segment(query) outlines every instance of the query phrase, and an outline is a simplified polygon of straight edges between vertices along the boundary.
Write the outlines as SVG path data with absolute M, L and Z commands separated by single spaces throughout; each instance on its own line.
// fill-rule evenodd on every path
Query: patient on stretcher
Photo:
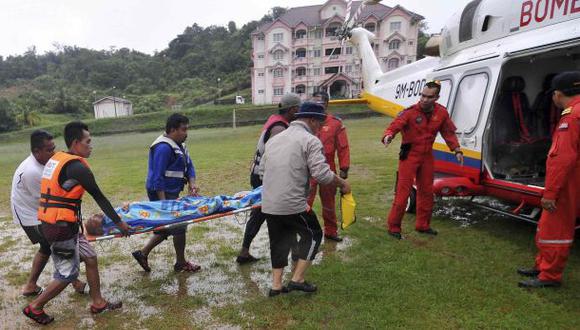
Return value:
M 198 197 L 188 196 L 174 200 L 148 201 L 126 203 L 121 207 L 116 208 L 117 215 L 131 227 L 133 233 L 146 231 L 159 226 L 171 224 L 215 214 L 223 213 L 255 205 L 261 203 L 261 187 L 259 187 L 249 192 L 241 192 L 232 196 L 220 195 L 212 197 L 196 196 Z M 108 235 L 117 233 L 116 227 L 111 220 L 103 214 L 96 214 L 85 220 L 85 228 L 88 234 L 92 236 L 97 236 Z

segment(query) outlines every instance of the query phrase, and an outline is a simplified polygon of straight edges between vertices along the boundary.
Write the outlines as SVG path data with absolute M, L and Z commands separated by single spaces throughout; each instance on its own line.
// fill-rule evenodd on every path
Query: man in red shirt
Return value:
M 336 173 L 335 155 L 338 156 L 339 166 L 339 177 L 347 180 L 350 163 L 350 156 L 349 145 L 345 127 L 340 119 L 328 113 L 328 109 L 329 95 L 325 92 L 317 92 L 313 94 L 313 101 L 323 105 L 327 116 L 323 125 L 317 135 L 322 143 L 326 161 L 332 171 Z M 336 242 L 341 242 L 342 238 L 338 236 L 337 229 L 337 221 L 335 207 L 336 186 L 332 185 L 320 185 L 320 196 L 322 207 L 322 213 L 324 221 L 324 234 L 325 238 Z M 310 183 L 310 193 L 308 199 L 308 205 L 312 207 L 316 194 L 318 183 L 313 179 Z
M 557 287 L 561 285 L 562 275 L 574 238 L 577 213 L 577 205 L 580 201 L 579 195 L 580 179 L 580 70 L 558 74 L 552 81 L 553 101 L 558 108 L 565 108 L 553 134 L 552 143 L 546 163 L 546 175 L 545 188 L 541 202 L 543 210 L 538 226 L 536 237 L 536 244 L 539 250 L 533 268 L 516 270 L 521 275 L 534 278 L 519 282 L 519 286 L 535 288 L 544 287 Z
M 385 130 L 381 141 L 388 147 L 397 133 L 401 132 L 402 138 L 399 167 L 397 177 L 395 197 L 387 220 L 388 233 L 398 239 L 402 239 L 401 232 L 401 224 L 414 181 L 416 181 L 417 193 L 416 231 L 426 234 L 437 235 L 437 231 L 430 227 L 433 204 L 433 192 L 434 162 L 432 150 L 437 133 L 441 133 L 450 150 L 454 151 L 458 161 L 463 165 L 463 154 L 455 134 L 456 128 L 449 116 L 445 107 L 437 103 L 441 86 L 438 82 L 433 81 L 427 83 L 423 89 L 418 103 L 402 111 Z

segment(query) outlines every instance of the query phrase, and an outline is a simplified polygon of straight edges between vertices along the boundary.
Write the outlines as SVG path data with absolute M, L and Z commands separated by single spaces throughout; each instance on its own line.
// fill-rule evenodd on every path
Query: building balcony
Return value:
M 296 57 L 293 59 L 293 63 L 294 65 L 299 64 L 305 64 L 307 62 L 307 58 L 305 57 Z
M 297 39 L 293 39 L 293 46 L 297 47 L 298 46 L 303 46 L 307 45 L 308 41 L 308 39 L 306 38 L 299 38 Z
M 295 83 L 302 82 L 306 82 L 307 80 L 307 75 L 295 75 L 293 78 L 293 80 Z

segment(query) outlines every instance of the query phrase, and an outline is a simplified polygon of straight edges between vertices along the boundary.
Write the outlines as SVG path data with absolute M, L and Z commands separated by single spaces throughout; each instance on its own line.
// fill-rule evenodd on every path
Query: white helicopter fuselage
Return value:
M 386 73 L 381 72 L 371 45 L 373 34 L 361 28 L 352 29 L 350 40 L 358 49 L 362 62 L 364 88 L 363 97 L 371 109 L 392 117 L 407 107 L 416 103 L 426 82 L 433 80 L 441 81 L 442 87 L 439 102 L 447 108 L 458 129 L 457 133 L 466 157 L 465 167 L 459 166 L 441 137 L 437 137 L 434 148 L 436 170 L 444 179 L 435 182 L 436 193 L 449 196 L 466 195 L 489 195 L 518 203 L 522 206 L 538 206 L 544 183 L 542 170 L 535 160 L 510 160 L 511 156 L 523 159 L 532 151 L 540 155 L 549 144 L 550 136 L 538 136 L 537 141 L 527 142 L 504 140 L 496 137 L 520 128 L 509 127 L 503 119 L 514 111 L 505 100 L 509 96 L 525 105 L 521 99 L 534 94 L 541 98 L 542 84 L 548 74 L 580 69 L 580 0 L 507 1 L 495 0 L 478 0 L 470 2 L 463 11 L 451 17 L 441 34 L 440 57 L 429 57 Z M 525 85 L 520 91 L 506 89 L 506 82 Z M 546 124 L 537 119 L 539 126 Z

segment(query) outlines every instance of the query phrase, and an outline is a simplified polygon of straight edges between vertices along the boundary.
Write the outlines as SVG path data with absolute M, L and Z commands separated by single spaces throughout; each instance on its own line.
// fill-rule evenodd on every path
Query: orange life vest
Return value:
M 41 182 L 41 189 L 40 202 L 38 212 L 38 219 L 43 222 L 50 224 L 54 224 L 58 221 L 63 221 L 73 223 L 80 222 L 81 201 L 85 190 L 81 185 L 76 185 L 67 191 L 59 184 L 58 180 L 61 172 L 65 165 L 71 161 L 78 160 L 88 167 L 89 165 L 83 157 L 69 154 L 65 152 L 57 152 L 46 164 L 43 171 Z

